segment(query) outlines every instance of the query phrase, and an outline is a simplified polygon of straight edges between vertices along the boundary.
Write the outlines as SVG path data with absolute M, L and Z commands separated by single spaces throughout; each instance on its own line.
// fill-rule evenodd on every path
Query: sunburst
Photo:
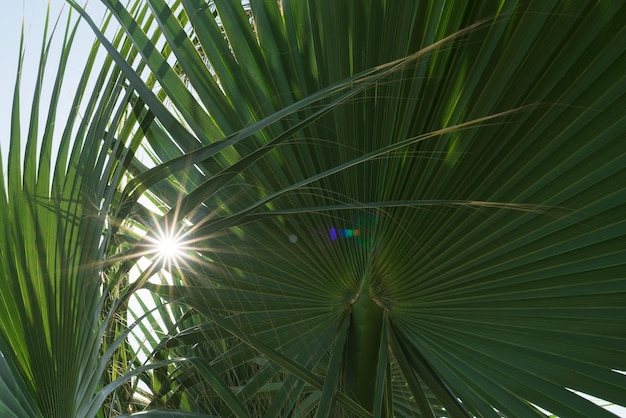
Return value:
M 166 264 L 171 264 L 169 263 L 176 262 L 183 254 L 183 248 L 184 244 L 176 237 L 172 235 L 168 234 L 163 234 L 155 243 L 155 245 L 159 255 Z

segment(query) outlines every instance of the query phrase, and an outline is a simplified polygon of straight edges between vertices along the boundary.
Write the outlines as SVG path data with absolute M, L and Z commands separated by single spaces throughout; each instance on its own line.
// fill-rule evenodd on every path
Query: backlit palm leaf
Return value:
M 136 283 L 172 301 L 187 317 L 167 326 L 170 336 L 157 343 L 147 362 L 185 356 L 191 360 L 163 374 L 152 373 L 152 408 L 171 407 L 219 415 L 282 416 L 542 416 L 535 405 L 560 416 L 609 416 L 607 411 L 575 393 L 586 393 L 616 404 L 624 404 L 626 323 L 625 175 L 624 58 L 626 8 L 620 2 L 564 1 L 409 2 L 253 1 L 249 13 L 236 1 L 147 0 L 150 12 L 131 15 L 119 1 L 105 0 L 150 70 L 148 75 L 96 31 L 140 100 L 135 106 L 152 163 L 129 161 L 133 177 L 111 214 L 113 226 L 132 224 L 141 241 L 129 240 L 117 274 L 124 276 L 163 230 L 177 233 L 186 253 L 170 269 L 174 286 L 146 282 L 164 263 L 157 258 Z M 147 192 L 162 214 L 154 225 L 138 198 Z
M 142 97 L 160 122 L 148 136 L 157 166 L 140 174 L 128 190 L 130 199 L 152 186 L 168 212 L 161 225 L 177 224 L 191 251 L 177 274 L 185 287 L 148 287 L 196 309 L 212 324 L 233 334 L 251 347 L 248 362 L 261 355 L 281 367 L 261 368 L 248 384 L 257 390 L 279 378 L 284 388 L 267 406 L 267 415 L 298 410 L 326 415 L 337 409 L 349 414 L 383 414 L 512 416 L 541 415 L 533 404 L 562 416 L 603 416 L 609 413 L 571 391 L 578 391 L 622 404 L 626 378 L 615 370 L 625 370 L 624 187 L 624 31 L 625 8 L 618 2 L 483 2 L 473 5 L 432 2 L 252 2 L 253 30 L 244 10 L 234 1 L 215 1 L 218 23 L 209 4 L 186 1 L 171 4 L 150 0 L 158 26 L 149 30 L 165 39 L 177 63 L 175 72 L 117 1 L 106 2 L 142 53 L 162 91 Z M 176 110 L 176 123 L 160 103 L 165 95 Z M 165 175 L 178 188 L 161 195 Z M 210 364 L 234 362 L 229 350 Z M 395 389 L 403 381 L 409 390 Z M 187 85 L 177 77 L 183 71 Z
M 20 99 L 22 63 L 20 59 L 13 102 L 10 141 L 7 159 L 0 162 L 0 415 L 4 417 L 83 417 L 104 416 L 102 406 L 111 393 L 133 377 L 123 360 L 129 355 L 123 348 L 127 328 L 119 329 L 115 314 L 125 315 L 117 298 L 119 291 L 114 275 L 105 278 L 105 259 L 118 249 L 112 242 L 109 213 L 119 200 L 119 184 L 128 168 L 119 161 L 125 161 L 139 145 L 130 129 L 138 120 L 126 112 L 137 100 L 132 91 L 124 88 L 124 78 L 108 58 L 102 61 L 94 76 L 94 63 L 99 47 L 94 44 L 77 87 L 69 115 L 57 114 L 58 107 L 68 89 L 62 89 L 65 71 L 77 24 L 75 19 L 68 18 L 60 56 L 49 103 L 42 103 L 44 73 L 50 72 L 47 60 L 53 39 L 46 23 L 37 78 L 27 132 L 21 132 Z M 129 48 L 118 35 L 114 43 L 130 61 Z M 54 137 L 54 127 L 63 126 L 60 137 Z M 43 130 L 40 124 L 40 110 L 46 118 Z

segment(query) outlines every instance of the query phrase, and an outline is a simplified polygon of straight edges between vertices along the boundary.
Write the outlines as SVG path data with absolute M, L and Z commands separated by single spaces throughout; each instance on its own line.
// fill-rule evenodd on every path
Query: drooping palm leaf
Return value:
M 180 342 L 192 334 L 198 339 L 226 331 L 250 347 L 242 351 L 234 344 L 215 359 L 190 345 L 187 352 L 205 359 L 207 388 L 224 389 L 214 370 L 235 373 L 261 357 L 270 362 L 234 392 L 253 415 L 304 412 L 384 415 L 523 416 L 541 415 L 534 404 L 561 416 L 604 416 L 610 414 L 572 391 L 590 394 L 623 405 L 626 336 L 625 189 L 624 49 L 626 8 L 620 2 L 494 1 L 470 3 L 411 2 L 251 1 L 252 20 L 237 1 L 193 2 L 148 1 L 152 13 L 134 18 L 118 1 L 106 2 L 152 72 L 146 81 L 108 44 L 109 51 L 156 120 L 144 131 L 155 167 L 141 167 L 125 192 L 126 204 L 117 214 L 119 223 L 135 211 L 140 194 L 151 191 L 165 213 L 157 226 L 145 225 L 149 238 L 174 225 L 189 253 L 172 272 L 180 286 L 145 285 L 170 300 L 186 304 L 204 316 L 203 329 L 181 331 Z M 277 395 L 263 405 L 261 389 L 275 383 L 283 384 Z M 146 249 L 138 244 L 127 255 L 138 258 Z

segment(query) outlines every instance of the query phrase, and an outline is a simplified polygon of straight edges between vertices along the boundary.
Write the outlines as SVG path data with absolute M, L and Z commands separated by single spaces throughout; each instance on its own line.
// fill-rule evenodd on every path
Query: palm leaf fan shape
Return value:
M 579 394 L 588 394 L 615 404 L 624 404 L 626 323 L 624 143 L 624 57 L 626 8 L 621 2 L 505 1 L 463 2 L 418 1 L 254 1 L 244 8 L 236 1 L 148 0 L 149 13 L 132 16 L 118 1 L 105 2 L 150 70 L 148 77 L 134 70 L 99 31 L 98 35 L 154 117 L 144 136 L 153 163 L 140 166 L 126 188 L 118 222 L 138 210 L 140 196 L 149 195 L 162 215 L 156 224 L 139 225 L 147 235 L 127 256 L 139 258 L 143 246 L 161 230 L 174 230 L 186 253 L 171 269 L 170 285 L 146 282 L 159 261 L 137 283 L 182 306 L 195 325 L 172 327 L 168 344 L 189 353 L 202 379 L 182 385 L 173 375 L 170 383 L 191 394 L 201 386 L 223 400 L 223 415 L 284 416 L 543 416 L 545 411 L 561 416 L 608 416 L 612 414 Z M 215 338 L 230 341 L 217 356 L 201 348 Z M 228 375 L 246 370 L 242 378 L 229 385 Z M 199 412 L 211 402 L 187 404 Z

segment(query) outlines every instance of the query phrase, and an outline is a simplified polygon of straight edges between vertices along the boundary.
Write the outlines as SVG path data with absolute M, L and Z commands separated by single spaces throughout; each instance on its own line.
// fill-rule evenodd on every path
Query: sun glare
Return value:
M 158 243 L 158 250 L 162 258 L 166 261 L 174 261 L 181 253 L 181 246 L 179 242 L 175 238 L 169 237 L 162 237 Z

